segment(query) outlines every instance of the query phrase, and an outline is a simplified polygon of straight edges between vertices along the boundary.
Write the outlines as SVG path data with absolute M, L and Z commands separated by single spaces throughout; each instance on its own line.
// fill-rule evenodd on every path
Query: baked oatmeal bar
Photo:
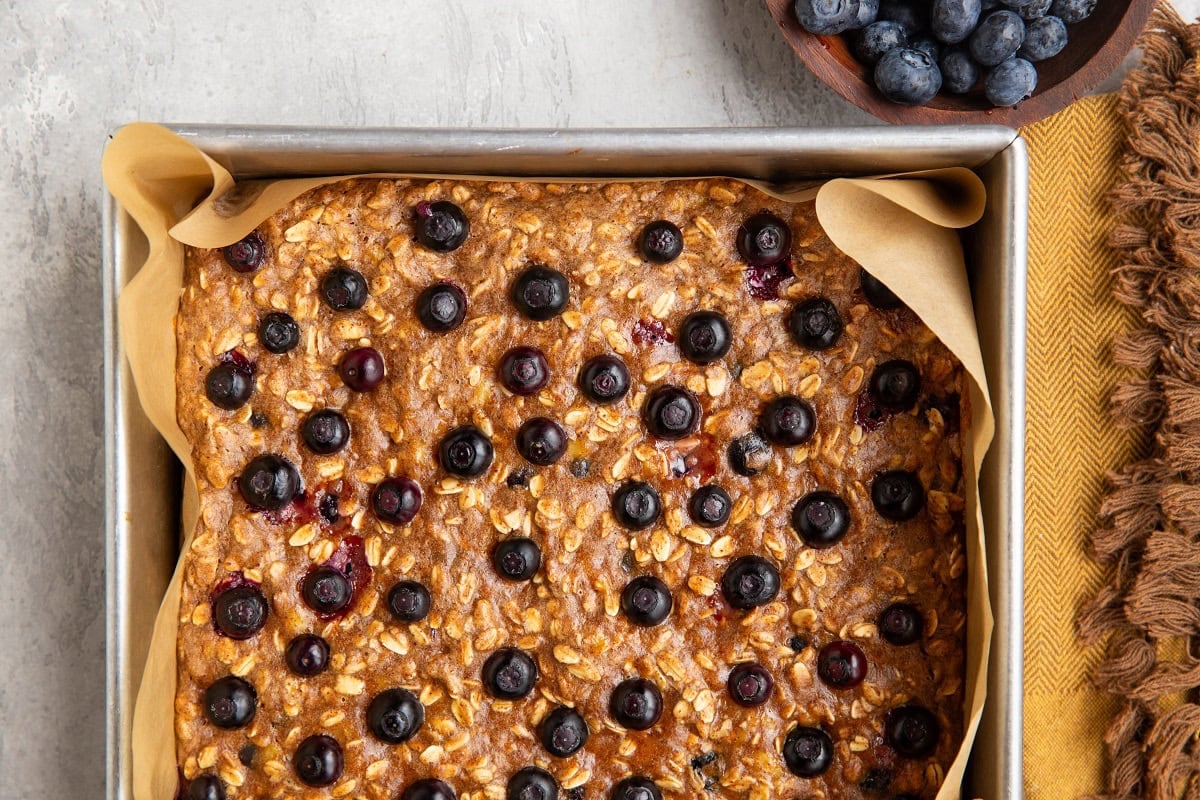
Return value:
M 732 179 L 586 184 L 354 179 L 311 190 L 224 250 L 189 249 L 178 320 L 177 414 L 192 447 L 202 515 L 185 556 L 175 708 L 182 795 L 191 798 L 368 798 L 378 800 L 753 798 L 933 798 L 962 741 L 965 616 L 962 431 L 969 423 L 961 365 L 901 301 L 828 241 L 810 203 L 783 203 Z

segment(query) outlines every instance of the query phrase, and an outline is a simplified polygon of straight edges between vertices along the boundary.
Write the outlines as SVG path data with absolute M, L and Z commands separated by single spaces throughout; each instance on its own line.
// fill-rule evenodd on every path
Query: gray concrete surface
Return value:
M 827 125 L 868 123 L 872 120 L 825 89 L 798 64 L 757 0 L 377 0 L 264 2 L 140 0 L 0 0 L 0 356 L 0 631 L 0 798 L 100 797 L 103 786 L 104 647 L 99 158 L 108 130 L 132 120 L 347 125 L 511 126 Z

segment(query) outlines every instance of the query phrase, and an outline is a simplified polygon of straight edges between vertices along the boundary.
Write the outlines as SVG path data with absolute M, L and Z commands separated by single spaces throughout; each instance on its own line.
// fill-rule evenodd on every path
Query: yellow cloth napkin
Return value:
M 1084 98 L 1058 114 L 1021 130 L 1029 146 L 1031 165 L 1029 249 L 1026 475 L 1024 702 L 1024 775 L 1027 800 L 1068 800 L 1104 790 L 1106 783 L 1103 735 L 1117 707 L 1113 700 L 1089 683 L 1089 674 L 1103 655 L 1101 648 L 1084 648 L 1077 639 L 1075 622 L 1081 602 L 1093 596 L 1103 583 L 1107 572 L 1086 555 L 1087 540 L 1095 525 L 1106 472 L 1136 458 L 1138 435 L 1114 427 L 1108 404 L 1114 386 L 1129 372 L 1112 364 L 1111 345 L 1115 334 L 1132 326 L 1133 313 L 1114 299 L 1111 272 L 1118 259 L 1106 244 L 1114 222 L 1107 198 L 1115 182 L 1123 133 L 1115 94 Z

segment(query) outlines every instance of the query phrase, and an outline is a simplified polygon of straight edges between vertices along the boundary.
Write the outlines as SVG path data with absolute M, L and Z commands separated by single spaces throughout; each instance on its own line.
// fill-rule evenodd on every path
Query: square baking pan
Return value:
M 974 169 L 988 187 L 987 209 L 981 221 L 963 233 L 981 341 L 997 422 L 996 437 L 982 469 L 981 492 L 995 625 L 984 714 L 963 796 L 997 800 L 1022 799 L 1023 476 L 1027 195 L 1027 159 L 1024 143 L 1012 129 L 995 126 L 944 126 L 802 129 L 519 130 L 345 129 L 176 125 L 170 127 L 214 158 L 239 179 L 381 172 L 531 176 L 645 177 L 721 175 L 785 183 L 956 166 Z M 104 258 L 107 629 L 107 797 L 111 800 L 131 799 L 130 728 L 134 703 L 156 613 L 178 553 L 181 468 L 141 411 L 122 351 L 116 316 L 118 292 L 143 263 L 148 248 L 143 235 L 110 195 L 104 203 Z

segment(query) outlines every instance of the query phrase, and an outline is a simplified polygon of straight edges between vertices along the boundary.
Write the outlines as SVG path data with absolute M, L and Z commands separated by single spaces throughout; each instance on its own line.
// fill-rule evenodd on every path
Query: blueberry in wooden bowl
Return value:
M 1089 92 L 1115 70 L 1132 47 L 1154 8 L 1154 0 L 766 0 L 766 5 L 789 44 L 811 71 L 841 96 L 884 121 L 903 124 L 927 123 L 1024 125 L 1053 114 Z

